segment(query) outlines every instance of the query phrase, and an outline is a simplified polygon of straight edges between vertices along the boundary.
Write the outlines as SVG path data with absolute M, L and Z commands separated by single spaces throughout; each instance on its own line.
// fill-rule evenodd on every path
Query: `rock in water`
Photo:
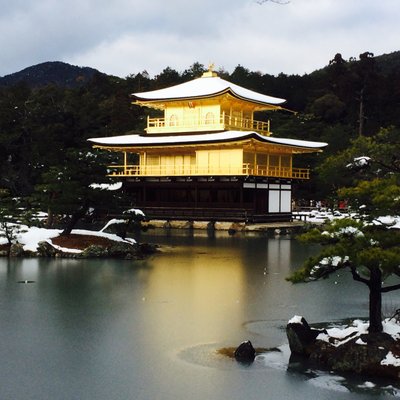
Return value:
M 312 329 L 304 318 L 299 316 L 296 316 L 288 322 L 286 329 L 290 349 L 292 354 L 303 355 L 308 357 L 310 354 L 310 346 L 315 343 L 317 336 L 321 333 L 326 333 L 326 330 L 322 330 Z
M 235 358 L 238 362 L 247 363 L 251 363 L 254 361 L 256 352 L 251 342 L 250 341 L 246 341 L 241 343 L 235 351 L 234 354 Z

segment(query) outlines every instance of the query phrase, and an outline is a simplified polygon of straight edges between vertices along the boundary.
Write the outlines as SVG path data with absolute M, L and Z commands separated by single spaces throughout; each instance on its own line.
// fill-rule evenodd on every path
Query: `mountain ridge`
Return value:
M 68 63 L 59 61 L 49 61 L 30 66 L 17 72 L 0 77 L 0 87 L 7 87 L 15 85 L 23 81 L 32 88 L 36 88 L 46 86 L 52 84 L 63 87 L 72 88 L 83 86 L 93 78 L 96 74 L 107 76 L 112 76 L 101 72 L 96 69 L 89 67 L 84 67 L 72 65 Z M 400 51 L 393 52 L 384 54 L 374 57 L 377 67 L 386 75 L 388 75 L 397 69 L 400 69 Z M 311 75 L 322 71 L 330 66 L 327 65 L 322 68 L 305 75 Z
M 72 88 L 82 86 L 92 79 L 93 76 L 97 74 L 104 74 L 93 68 L 89 67 L 82 67 L 73 65 L 59 61 L 48 61 L 31 66 L 17 72 L 0 77 L 0 87 L 6 87 L 15 85 L 21 82 L 25 82 L 31 87 L 40 87 L 52 84 L 59 86 Z

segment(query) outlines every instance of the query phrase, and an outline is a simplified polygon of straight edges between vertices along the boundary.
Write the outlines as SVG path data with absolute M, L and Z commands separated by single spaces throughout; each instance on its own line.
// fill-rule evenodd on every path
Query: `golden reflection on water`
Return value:
M 229 251 L 222 248 L 214 249 L 203 248 L 195 252 L 182 248 L 177 248 L 160 256 L 153 260 L 153 270 L 148 279 L 148 286 L 146 292 L 146 301 L 157 302 L 171 305 L 171 307 L 166 306 L 163 312 L 157 313 L 160 326 L 171 323 L 172 318 L 175 324 L 192 323 L 205 330 L 212 326 L 211 331 L 215 332 L 215 328 L 219 326 L 226 316 L 241 314 L 241 305 L 244 292 L 244 266 L 238 251 L 230 249 Z
M 241 248 L 238 240 L 237 246 L 222 244 L 235 239 L 219 238 L 217 245 L 205 246 L 178 246 L 165 249 L 163 253 L 152 259 L 152 269 L 148 277 L 146 292 L 143 299 L 146 303 L 163 305 L 157 311 L 153 309 L 154 326 L 164 327 L 174 324 L 181 334 L 191 335 L 195 329 L 200 330 L 195 335 L 200 338 L 210 338 L 218 340 L 227 337 L 230 329 L 237 331 L 249 317 L 249 305 L 257 301 L 262 302 L 258 290 L 278 277 L 267 276 L 271 272 L 278 275 L 281 280 L 287 275 L 290 254 L 290 240 L 267 240 L 257 242 L 257 248 Z M 270 291 L 277 290 L 272 284 Z M 276 296 L 281 294 L 277 291 Z

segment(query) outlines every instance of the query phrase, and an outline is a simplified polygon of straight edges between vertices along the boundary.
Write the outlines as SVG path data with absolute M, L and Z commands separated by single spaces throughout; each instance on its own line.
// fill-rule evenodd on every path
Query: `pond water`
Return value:
M 367 317 L 367 293 L 363 285 L 354 283 L 349 275 L 345 273 L 320 282 L 295 285 L 285 281 L 285 277 L 307 257 L 318 250 L 284 236 L 276 238 L 258 234 L 237 234 L 178 231 L 154 231 L 142 234 L 138 240 L 162 244 L 162 252 L 143 260 L 136 261 L 114 260 L 90 260 L 0 259 L 0 399 L 24 400 L 33 399 L 159 400 L 178 399 L 204 400 L 299 399 L 355 399 L 392 398 L 400 393 L 388 383 L 348 379 L 327 373 L 307 370 L 288 364 L 289 357 L 285 332 L 286 322 L 294 315 L 302 315 L 311 323 L 320 324 Z M 255 347 L 271 348 L 278 347 L 280 351 L 263 353 L 248 367 L 218 353 L 223 347 L 237 347 L 243 340 L 251 340 Z M 400 295 L 394 292 L 384 298 L 389 313 L 398 306 Z

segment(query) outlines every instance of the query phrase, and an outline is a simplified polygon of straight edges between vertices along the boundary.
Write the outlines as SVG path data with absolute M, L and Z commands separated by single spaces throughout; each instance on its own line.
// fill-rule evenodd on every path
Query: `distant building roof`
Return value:
M 202 77 L 180 84 L 170 87 L 153 91 L 134 93 L 131 95 L 139 102 L 150 102 L 185 99 L 194 99 L 214 97 L 223 94 L 228 93 L 237 98 L 245 100 L 266 106 L 271 105 L 278 105 L 283 103 L 287 100 L 262 94 L 242 87 L 227 81 L 213 74 L 205 73 Z
M 176 135 L 162 135 L 135 134 L 110 137 L 92 138 L 88 140 L 99 146 L 112 147 L 122 147 L 126 146 L 139 147 L 151 146 L 168 145 L 202 144 L 223 142 L 232 141 L 239 141 L 249 139 L 254 139 L 261 142 L 305 149 L 313 150 L 315 151 L 328 145 L 327 143 L 284 138 L 280 138 L 261 135 L 255 132 L 233 131 L 222 131 L 224 132 L 211 133 Z

